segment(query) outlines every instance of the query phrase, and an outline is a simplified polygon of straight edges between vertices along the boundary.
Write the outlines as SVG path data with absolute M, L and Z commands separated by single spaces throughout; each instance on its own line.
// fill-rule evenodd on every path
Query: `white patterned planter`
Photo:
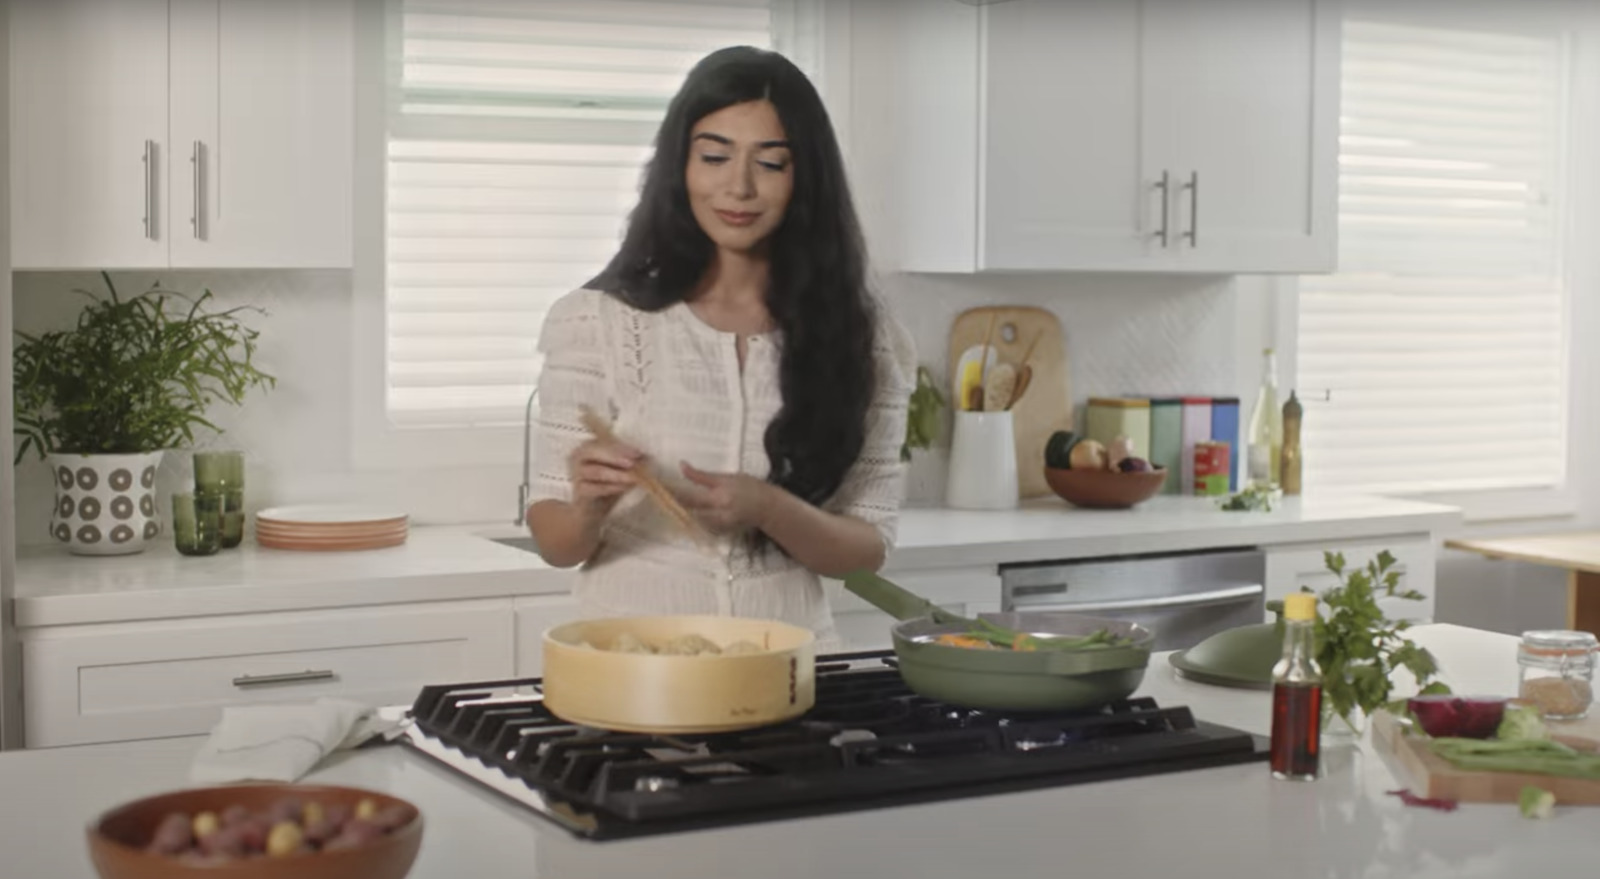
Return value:
M 122 555 L 143 552 L 148 541 L 161 533 L 161 522 L 156 505 L 156 476 L 163 452 L 117 455 L 49 454 L 46 459 L 54 475 L 55 503 L 50 520 L 50 532 L 53 538 L 67 546 L 70 552 L 81 555 Z

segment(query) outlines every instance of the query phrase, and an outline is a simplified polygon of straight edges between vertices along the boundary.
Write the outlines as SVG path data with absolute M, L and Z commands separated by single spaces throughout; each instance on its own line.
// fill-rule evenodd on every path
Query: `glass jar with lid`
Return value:
M 1586 716 L 1594 699 L 1593 682 L 1600 642 L 1593 633 L 1567 630 L 1537 630 L 1524 633 L 1518 649 L 1518 662 L 1520 667 L 1519 700 L 1538 707 L 1546 718 L 1554 720 L 1580 719 Z

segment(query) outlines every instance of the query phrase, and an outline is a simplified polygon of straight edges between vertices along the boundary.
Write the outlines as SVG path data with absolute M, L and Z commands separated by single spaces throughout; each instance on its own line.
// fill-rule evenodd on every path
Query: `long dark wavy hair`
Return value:
M 767 99 L 774 105 L 790 146 L 795 186 L 784 217 L 769 240 L 770 278 L 764 301 L 781 335 L 780 386 L 783 405 L 763 436 L 771 467 L 768 481 L 817 506 L 833 496 L 864 446 L 867 414 L 875 384 L 874 341 L 878 318 L 866 284 L 866 252 L 835 133 L 819 94 L 803 73 L 781 54 L 744 46 L 716 51 L 695 65 L 669 107 L 644 174 L 640 201 L 631 214 L 620 251 L 589 285 L 642 310 L 658 311 L 690 297 L 712 262 L 715 246 L 692 215 L 685 180 L 692 127 L 705 116 L 735 104 Z M 751 535 L 753 551 L 768 544 L 764 534 Z

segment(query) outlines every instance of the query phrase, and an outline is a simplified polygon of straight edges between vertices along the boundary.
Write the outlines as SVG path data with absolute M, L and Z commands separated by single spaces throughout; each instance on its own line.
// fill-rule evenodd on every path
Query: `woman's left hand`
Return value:
M 685 477 L 694 483 L 683 499 L 685 506 L 713 531 L 727 533 L 760 527 L 767 508 L 770 484 L 743 473 L 728 474 L 708 473 L 682 461 L 681 469 Z

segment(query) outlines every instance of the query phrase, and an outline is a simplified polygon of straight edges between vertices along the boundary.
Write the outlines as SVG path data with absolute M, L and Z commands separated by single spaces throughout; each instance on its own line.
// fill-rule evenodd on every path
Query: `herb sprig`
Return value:
M 1387 705 L 1393 687 L 1390 675 L 1398 668 L 1408 669 L 1424 693 L 1449 692 L 1448 687 L 1433 680 L 1439 669 L 1432 654 L 1403 635 L 1410 621 L 1389 619 L 1378 602 L 1381 597 L 1416 601 L 1425 598 L 1419 591 L 1399 588 L 1401 576 L 1392 553 L 1384 549 L 1364 567 L 1348 569 L 1342 553 L 1324 552 L 1326 567 L 1342 582 L 1317 596 L 1329 611 L 1315 620 L 1316 655 L 1323 674 L 1324 705 L 1333 713 L 1349 722 L 1354 707 L 1369 715 Z M 1310 587 L 1302 587 L 1303 592 L 1314 593 Z

